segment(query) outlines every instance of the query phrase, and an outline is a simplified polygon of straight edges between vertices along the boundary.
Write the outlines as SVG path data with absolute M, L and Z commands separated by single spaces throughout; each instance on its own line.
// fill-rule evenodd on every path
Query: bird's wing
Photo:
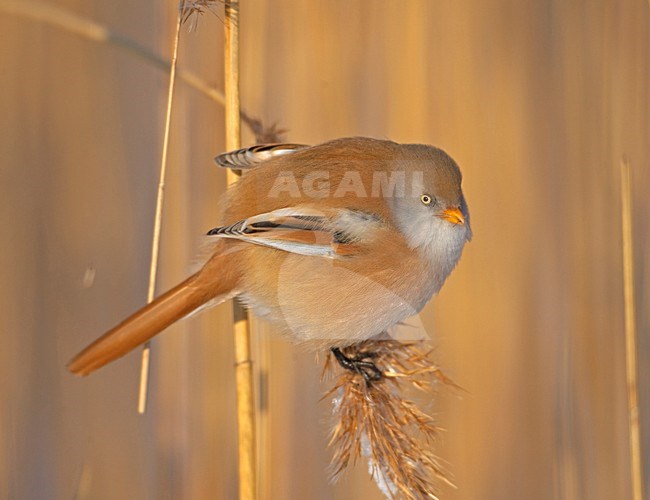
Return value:
M 290 154 L 301 149 L 309 147 L 309 146 L 298 144 L 272 144 L 258 145 L 220 154 L 214 158 L 215 163 L 221 167 L 237 169 L 250 169 L 254 168 L 263 162 L 274 157 Z
M 370 233 L 383 223 L 379 216 L 358 210 L 348 209 L 331 209 L 326 213 L 316 209 L 305 207 L 289 207 L 250 217 L 228 226 L 217 227 L 207 232 L 208 236 L 236 239 L 289 252 L 303 255 L 335 258 L 355 255 L 362 251 L 363 245 Z

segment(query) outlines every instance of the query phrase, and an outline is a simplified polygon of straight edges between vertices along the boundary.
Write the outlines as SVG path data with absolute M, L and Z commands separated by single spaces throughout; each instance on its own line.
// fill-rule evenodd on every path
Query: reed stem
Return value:
M 150 269 L 147 301 L 149 303 L 154 300 L 159 256 L 160 238 L 166 174 L 173 103 L 174 90 L 176 78 L 178 49 L 184 9 L 184 0 L 181 0 L 178 16 L 173 46 L 167 101 L 164 135 L 159 175 L 159 179 L 154 220 Z M 144 345 L 142 353 L 138 405 L 138 411 L 141 415 L 146 412 L 150 360 L 151 340 Z
M 641 445 L 638 400 L 637 366 L 636 323 L 636 313 L 634 287 L 634 263 L 633 240 L 631 179 L 630 164 L 624 159 L 621 163 L 622 228 L 623 264 L 625 327 L 626 361 L 626 371 L 631 469 L 632 495 L 633 500 L 643 500 L 643 472 L 641 454 Z
M 256 462 L 255 405 L 253 386 L 253 367 L 251 357 L 251 343 L 249 323 L 247 313 L 236 300 L 233 304 L 237 409 L 239 464 L 239 499 L 244 500 L 255 500 L 257 495 Z M 226 150 L 232 150 L 241 148 L 240 119 L 239 72 L 239 0 L 225 0 L 225 104 L 226 126 Z M 238 176 L 235 172 L 228 171 L 228 183 L 236 182 Z

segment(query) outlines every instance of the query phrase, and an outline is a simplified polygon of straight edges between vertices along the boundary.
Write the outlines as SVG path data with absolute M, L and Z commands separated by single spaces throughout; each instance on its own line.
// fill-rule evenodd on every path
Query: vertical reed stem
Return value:
M 177 21 L 172 56 L 167 101 L 166 116 L 158 186 L 154 223 L 147 302 L 152 302 L 155 294 L 156 280 L 159 257 L 160 238 L 167 162 L 174 91 L 176 79 L 178 48 L 185 0 L 181 0 Z M 151 341 L 144 344 L 142 354 L 138 405 L 138 411 L 141 415 L 146 411 L 148 387 Z
M 235 362 L 237 393 L 238 445 L 239 453 L 239 499 L 244 500 L 255 500 L 257 492 L 256 471 L 255 406 L 253 388 L 253 369 L 251 357 L 251 342 L 249 324 L 246 312 L 238 302 L 233 302 Z M 225 98 L 226 128 L 226 150 L 240 149 L 240 109 L 239 86 L 239 0 L 226 0 L 225 5 Z M 236 172 L 228 171 L 229 184 L 237 180 Z
M 626 369 L 630 449 L 632 491 L 634 500 L 643 500 L 643 474 L 641 454 L 639 414 L 638 403 L 637 364 L 636 327 L 635 321 L 634 266 L 631 181 L 630 166 L 629 161 L 623 160 L 621 164 L 622 226 L 624 297 L 625 319 Z

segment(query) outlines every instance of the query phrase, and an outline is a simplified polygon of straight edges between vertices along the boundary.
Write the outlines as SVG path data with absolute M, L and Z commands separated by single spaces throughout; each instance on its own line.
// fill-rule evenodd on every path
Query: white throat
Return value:
M 431 263 L 435 281 L 435 294 L 456 265 L 461 256 L 463 248 L 469 236 L 469 228 L 464 225 L 455 225 L 438 217 L 426 214 L 410 220 L 400 228 L 405 236 L 409 246 L 422 253 L 424 258 Z

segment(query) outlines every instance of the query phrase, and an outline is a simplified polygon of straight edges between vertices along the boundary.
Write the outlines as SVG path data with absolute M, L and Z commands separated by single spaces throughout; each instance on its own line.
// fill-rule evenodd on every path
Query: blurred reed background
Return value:
M 475 237 L 439 297 L 423 311 L 422 320 L 435 339 L 435 360 L 468 394 L 442 390 L 431 407 L 446 430 L 438 450 L 454 473 L 459 490 L 443 489 L 443 499 L 614 499 L 631 497 L 625 372 L 619 165 L 624 156 L 632 166 L 641 419 L 646 478 L 650 469 L 650 400 L 648 393 L 650 370 L 649 160 L 650 6 L 641 0 L 579 2 L 518 0 L 416 1 L 242 1 L 242 106 L 251 114 L 287 129 L 290 141 L 314 143 L 341 136 L 363 135 L 439 145 L 450 153 L 463 168 Z M 66 373 L 65 364 L 78 349 L 145 302 L 158 165 L 162 139 L 167 73 L 111 43 L 99 43 L 56 27 L 17 12 L 16 5 L 38 12 L 31 2 L 0 0 L 0 185 L 2 241 L 0 255 L 0 498 L 15 499 L 233 499 L 237 491 L 235 412 L 230 305 L 172 327 L 154 342 L 151 402 L 145 417 L 136 415 L 139 356 L 135 353 L 83 380 Z M 328 386 L 319 383 L 320 367 L 313 357 L 274 337 L 258 393 L 267 423 L 261 430 L 261 499 L 381 498 L 362 464 L 335 486 L 327 483 L 329 403 L 318 401 Z M 171 286 L 187 275 L 204 231 L 212 227 L 226 175 L 212 165 L 212 157 L 223 149 L 223 108 L 179 82 L 175 102 L 158 290 Z M 44 3 L 99 23 L 168 59 L 178 3 L 60 0 Z M 222 24 L 216 16 L 204 15 L 196 31 L 181 34 L 180 65 L 222 89 Z M 257 323 L 255 336 L 267 336 L 266 327 Z

